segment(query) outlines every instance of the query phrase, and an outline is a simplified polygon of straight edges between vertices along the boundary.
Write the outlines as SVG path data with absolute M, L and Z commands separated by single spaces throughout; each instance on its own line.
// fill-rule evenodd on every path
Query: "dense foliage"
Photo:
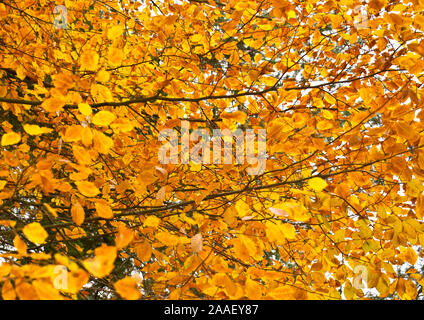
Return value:
M 56 2 L 45 0 L 4 0 L 0 2 L 0 282 L 2 299 L 346 299 L 367 298 L 416 299 L 422 297 L 421 259 L 424 242 L 424 113 L 422 108 L 424 57 L 424 0 L 339 0 L 216 0 L 93 0 Z M 236 161 L 234 152 L 232 163 L 160 162 L 157 154 L 165 142 L 159 138 L 164 129 L 173 129 L 181 139 L 181 120 L 187 121 L 191 131 L 201 128 L 212 135 L 214 129 L 266 130 L 266 166 L 263 172 L 249 173 L 252 163 Z

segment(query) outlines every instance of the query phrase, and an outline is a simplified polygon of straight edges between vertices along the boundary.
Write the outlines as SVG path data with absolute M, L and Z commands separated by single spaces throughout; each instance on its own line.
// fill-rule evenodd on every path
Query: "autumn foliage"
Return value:
M 424 115 L 423 106 L 424 48 L 424 0 L 251 0 L 142 0 L 64 1 L 0 0 L 0 295 L 4 299 L 358 299 L 362 298 L 415 299 L 423 297 L 424 195 Z M 158 136 L 163 129 L 179 130 L 182 119 L 188 121 L 191 129 L 266 130 L 266 171 L 255 176 L 247 173 L 250 164 L 159 163 L 158 152 L 163 143 Z M 54 10 L 61 4 L 66 11 Z

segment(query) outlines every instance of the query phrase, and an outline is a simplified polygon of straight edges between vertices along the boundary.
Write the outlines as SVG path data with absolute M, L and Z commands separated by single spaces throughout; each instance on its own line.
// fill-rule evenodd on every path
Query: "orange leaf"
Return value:
M 81 202 L 76 201 L 72 206 L 71 211 L 71 215 L 74 222 L 79 226 L 84 222 L 85 217 L 85 213 L 84 209 L 80 203 Z
M 24 226 L 23 231 L 24 235 L 32 242 L 36 244 L 44 244 L 48 236 L 48 234 L 45 230 L 41 225 L 41 224 L 37 222 L 34 222 Z
M 92 119 L 92 123 L 98 126 L 107 126 L 113 122 L 116 118 L 116 117 L 112 112 L 102 110 L 101 112 L 96 113 Z
M 128 276 L 124 278 L 115 282 L 114 286 L 120 296 L 125 299 L 132 300 L 136 300 L 140 298 L 142 296 L 138 288 L 137 290 L 137 281 L 133 278 Z
M 83 261 L 83 265 L 94 277 L 102 278 L 110 274 L 114 267 L 114 262 L 117 255 L 117 251 L 116 247 L 110 246 L 104 244 L 94 250 L 95 257 L 87 259 Z
M 13 145 L 18 143 L 21 139 L 21 135 L 18 133 L 13 132 L 9 132 L 9 133 L 4 134 L 1 139 L 1 145 L 4 146 Z
M 24 255 L 26 255 L 27 251 L 27 246 L 25 242 L 18 236 L 20 235 L 16 235 L 14 239 L 14 245 L 17 250 L 19 254 Z
M 94 183 L 86 181 L 77 181 L 79 182 L 75 182 L 80 193 L 87 197 L 93 197 L 97 196 L 100 192 L 98 188 L 96 187 Z
M 95 206 L 97 214 L 101 217 L 106 219 L 110 219 L 113 218 L 114 215 L 112 210 L 110 206 L 106 203 L 104 203 L 96 202 Z

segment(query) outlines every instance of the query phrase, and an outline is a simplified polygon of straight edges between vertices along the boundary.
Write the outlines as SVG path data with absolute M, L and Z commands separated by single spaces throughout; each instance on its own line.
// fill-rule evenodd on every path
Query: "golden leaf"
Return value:
M 32 135 L 39 135 L 53 131 L 52 129 L 48 128 L 42 128 L 37 125 L 36 125 L 27 124 L 23 126 L 25 131 L 29 134 Z
M 113 40 L 120 36 L 123 33 L 124 29 L 124 25 L 120 24 L 118 25 L 112 26 L 112 27 L 107 29 L 107 36 L 109 40 Z
M 251 300 L 258 300 L 261 298 L 262 294 L 262 287 L 258 282 L 253 280 L 247 277 L 245 285 L 246 293 L 247 298 Z
M 114 286 L 119 295 L 123 298 L 129 300 L 136 300 L 140 298 L 141 297 L 141 293 L 139 289 L 137 287 L 137 282 L 134 278 L 130 277 L 126 277 L 122 279 L 115 282 Z
M 13 145 L 19 143 L 21 140 L 21 135 L 18 133 L 13 132 L 9 132 L 9 133 L 4 134 L 1 139 L 1 145 L 4 146 Z
M 149 216 L 144 220 L 143 224 L 148 227 L 152 227 L 155 228 L 159 225 L 161 221 L 160 218 L 159 218 L 155 216 Z
M 45 100 L 44 101 L 41 105 L 45 111 L 46 110 L 47 112 L 51 112 L 53 113 L 62 110 L 62 107 L 65 105 L 65 101 L 64 97 L 60 96 L 53 96 L 55 97 L 51 97 Z
M 92 113 L 92 109 L 90 105 L 86 103 L 81 103 L 79 104 L 78 105 L 78 109 L 81 113 L 82 114 L 86 116 L 90 116 Z
M 124 248 L 130 244 L 134 237 L 134 232 L 130 229 L 128 228 L 124 225 L 120 225 L 118 229 L 118 232 L 115 238 L 115 243 L 117 248 L 119 249 Z
M 82 70 L 86 70 L 93 71 L 97 69 L 99 61 L 99 56 L 96 51 L 91 50 L 87 50 L 82 53 L 80 58 L 81 68 Z
M 82 126 L 78 125 L 74 126 L 71 126 L 67 127 L 63 138 L 64 142 L 75 142 L 81 140 L 81 135 L 83 128 Z
M 42 280 L 37 279 L 32 282 L 33 289 L 34 288 L 37 295 L 40 300 L 63 300 L 64 298 L 54 286 L 48 281 L 44 279 Z
M 114 267 L 114 262 L 117 255 L 117 251 L 116 247 L 104 245 L 106 244 L 102 244 L 102 245 L 94 250 L 95 257 L 87 259 L 83 261 L 83 265 L 87 270 L 89 272 L 95 277 L 102 278 L 110 274 Z
M 96 187 L 94 183 L 87 181 L 78 181 L 74 183 L 77 185 L 78 191 L 82 194 L 87 197 L 93 197 L 97 196 L 100 192 L 98 188 Z
M 23 231 L 24 235 L 32 242 L 36 244 L 44 244 L 48 236 L 48 234 L 45 230 L 41 225 L 41 224 L 37 222 L 33 222 L 24 226 Z
M 16 294 L 13 286 L 11 282 L 11 281 L 8 280 L 3 283 L 1 294 L 3 299 L 6 300 L 15 300 L 16 298 Z
M 25 242 L 18 236 L 20 235 L 16 235 L 13 242 L 16 249 L 17 249 L 18 253 L 22 255 L 26 255 L 27 251 L 27 246 Z
M 85 217 L 85 213 L 84 209 L 80 203 L 81 202 L 76 201 L 72 206 L 71 211 L 72 220 L 74 221 L 76 225 L 81 226 L 84 221 Z
M 96 77 L 96 81 L 101 82 L 108 82 L 110 78 L 110 73 L 108 71 L 104 70 L 100 70 L 97 74 Z
M 149 260 L 150 260 L 152 253 L 152 248 L 149 242 L 145 241 L 138 243 L 135 247 L 135 251 L 137 256 L 140 261 L 145 262 L 146 262 Z
M 109 49 L 108 56 L 108 62 L 113 66 L 117 66 L 121 65 L 122 61 L 124 57 L 124 53 L 122 49 L 114 47 L 112 47 Z
M 281 225 L 281 228 L 282 232 L 286 238 L 290 239 L 294 239 L 296 235 L 296 231 L 294 227 L 290 224 L 289 223 L 285 223 Z
M 315 191 L 322 191 L 328 184 L 323 179 L 318 177 L 313 177 L 315 178 L 310 179 L 308 183 L 308 186 Z
M 112 210 L 109 204 L 106 203 L 96 202 L 95 206 L 98 216 L 107 219 L 112 219 L 114 215 Z
M 102 110 L 95 114 L 92 119 L 92 123 L 98 126 L 107 126 L 111 124 L 116 118 L 116 116 L 112 113 L 111 112 Z

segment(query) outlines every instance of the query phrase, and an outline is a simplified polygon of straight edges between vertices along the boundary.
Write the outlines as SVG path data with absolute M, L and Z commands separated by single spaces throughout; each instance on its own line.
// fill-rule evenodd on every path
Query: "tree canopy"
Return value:
M 424 120 L 422 83 L 424 74 L 424 0 L 242 0 L 96 0 L 68 1 L 0 0 L 0 282 L 2 299 L 358 299 L 363 298 L 422 299 L 424 227 Z M 248 172 L 255 164 L 237 161 L 234 151 L 230 162 L 159 161 L 160 148 L 167 142 L 159 137 L 166 129 L 176 133 L 180 155 L 183 122 L 189 125 L 189 132 L 223 130 L 250 132 L 266 131 L 266 164 L 262 171 Z M 188 147 L 193 148 L 197 143 L 191 138 Z M 252 149 L 259 153 L 259 140 Z

